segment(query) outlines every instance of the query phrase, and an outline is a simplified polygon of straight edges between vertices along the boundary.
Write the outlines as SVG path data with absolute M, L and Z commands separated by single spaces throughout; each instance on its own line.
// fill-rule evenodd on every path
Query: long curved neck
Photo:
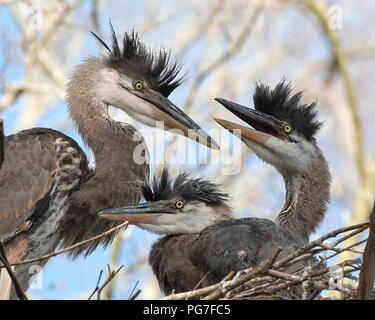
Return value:
M 138 145 L 143 144 L 143 139 L 134 127 L 129 124 L 125 124 L 114 121 L 107 116 L 108 107 L 96 94 L 95 89 L 100 82 L 101 78 L 101 71 L 106 67 L 100 59 L 90 57 L 87 61 L 79 66 L 69 83 L 67 91 L 68 92 L 67 99 L 70 115 L 85 143 L 92 149 L 95 156 L 96 167 L 109 166 L 109 162 L 123 160 L 123 162 L 130 161 L 141 162 L 143 156 L 147 157 L 147 149 L 135 155 L 134 150 Z M 142 147 L 146 148 L 144 144 Z M 140 158 L 133 158 L 139 156 Z
M 330 184 L 331 178 L 326 160 L 318 148 L 316 146 L 318 160 L 308 173 L 289 174 L 285 173 L 283 175 L 285 182 L 286 190 L 285 203 L 277 218 L 278 224 L 284 228 L 297 234 L 303 241 L 307 242 L 310 236 L 316 229 L 324 218 L 330 197 Z

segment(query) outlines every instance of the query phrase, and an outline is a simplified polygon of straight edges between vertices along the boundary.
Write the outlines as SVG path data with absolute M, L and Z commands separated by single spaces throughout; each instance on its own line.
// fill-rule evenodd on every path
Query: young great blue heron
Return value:
M 241 129 L 243 139 L 256 153 L 259 157 L 275 166 L 283 176 L 286 182 L 286 202 L 276 221 L 258 218 L 233 219 L 230 208 L 226 203 L 227 195 L 220 192 L 217 185 L 200 179 L 191 179 L 185 174 L 179 175 L 172 186 L 165 169 L 159 182 L 154 182 L 153 187 L 146 186 L 143 193 L 147 203 L 133 206 L 101 211 L 99 215 L 104 218 L 119 221 L 128 221 L 144 229 L 160 234 L 166 235 L 153 245 L 149 258 L 149 262 L 158 280 L 161 290 L 166 294 L 192 290 L 204 276 L 201 287 L 219 282 L 231 271 L 236 271 L 255 266 L 265 259 L 272 259 L 280 246 L 284 248 L 279 255 L 282 257 L 293 252 L 305 242 L 323 218 L 326 211 L 329 198 L 330 176 L 326 162 L 316 143 L 314 136 L 320 125 L 316 120 L 315 104 L 305 105 L 300 103 L 301 93 L 290 96 L 290 87 L 282 82 L 274 90 L 262 85 L 257 86 L 254 95 L 255 111 L 222 99 L 217 100 L 245 121 L 252 125 L 256 130 L 246 128 L 224 120 L 215 119 L 228 130 Z M 298 291 L 286 293 L 290 297 L 299 298 Z M 303 260 L 298 267 L 307 265 L 310 260 Z
M 204 278 L 199 288 L 219 282 L 231 271 L 237 271 L 255 266 L 265 259 L 272 259 L 281 246 L 282 250 L 279 256 L 283 257 L 297 250 L 303 243 L 296 235 L 282 228 L 270 220 L 259 218 L 252 218 L 234 219 L 230 208 L 227 203 L 227 194 L 222 193 L 218 185 L 201 179 L 191 179 L 187 173 L 181 173 L 172 183 L 165 168 L 159 181 L 155 179 L 152 185 L 146 185 L 143 189 L 143 196 L 147 202 L 138 205 L 100 211 L 99 215 L 104 218 L 117 221 L 128 221 L 143 229 L 165 236 L 153 244 L 149 257 L 149 262 L 156 277 L 163 293 L 167 295 L 173 291 L 180 292 L 192 290 Z M 297 292 L 293 291 L 286 295 L 295 298 L 299 297 Z M 297 267 L 307 266 L 308 260 L 303 260 Z
M 112 27 L 112 48 L 97 37 L 109 52 L 108 56 L 90 57 L 77 67 L 68 84 L 67 91 L 67 100 L 70 116 L 87 146 L 91 148 L 95 157 L 95 169 L 89 168 L 85 154 L 76 142 L 62 133 L 51 129 L 35 128 L 5 137 L 5 156 L 0 173 L 0 236 L 4 241 L 9 262 L 12 263 L 40 256 L 52 252 L 59 243 L 65 247 L 101 233 L 113 227 L 116 223 L 98 218 L 97 212 L 105 208 L 137 204 L 142 196 L 141 187 L 149 178 L 148 152 L 142 137 L 133 126 L 113 120 L 108 113 L 109 105 L 121 109 L 140 122 L 153 127 L 157 121 L 163 121 L 166 129 L 179 129 L 181 133 L 211 147 L 218 149 L 218 145 L 191 119 L 167 98 L 180 85 L 181 79 L 177 78 L 180 68 L 176 63 L 170 63 L 169 54 L 163 50 L 153 51 L 146 48 L 135 32 L 125 34 L 121 46 Z M 24 291 L 29 287 L 29 279 L 37 273 L 47 260 L 27 265 L 17 266 L 14 271 Z M 99 243 L 106 245 L 114 238 L 114 233 L 70 252 L 72 256 L 91 253 Z
M 291 86 L 282 80 L 272 91 L 267 85 L 257 85 L 253 98 L 255 109 L 251 109 L 230 101 L 220 98 L 215 99 L 241 119 L 253 127 L 253 129 L 221 119 L 214 119 L 222 126 L 240 137 L 248 147 L 252 149 L 259 158 L 275 167 L 282 176 L 285 182 L 286 195 L 284 206 L 277 217 L 277 223 L 284 228 L 297 234 L 303 241 L 307 242 L 310 236 L 316 229 L 324 218 L 330 198 L 330 186 L 331 178 L 326 160 L 317 144 L 315 135 L 322 123 L 317 121 L 316 102 L 308 105 L 301 103 L 302 92 L 291 95 Z

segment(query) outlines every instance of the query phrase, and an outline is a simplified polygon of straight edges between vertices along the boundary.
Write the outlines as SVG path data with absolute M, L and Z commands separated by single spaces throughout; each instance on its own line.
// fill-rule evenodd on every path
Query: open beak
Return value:
M 165 126 L 170 129 L 178 129 L 182 131 L 184 135 L 200 143 L 216 150 L 220 149 L 219 145 L 197 124 L 187 115 L 168 99 L 158 92 L 148 89 L 141 91 L 131 91 L 133 94 L 146 101 L 152 106 L 151 114 L 146 115 L 157 121 L 163 121 Z
M 131 223 L 153 223 L 158 216 L 162 214 L 172 214 L 173 212 L 170 206 L 164 204 L 158 201 L 153 202 L 149 202 L 133 206 L 128 206 L 111 209 L 102 210 L 97 214 L 101 217 L 109 220 L 122 221 L 128 221 Z
M 291 138 L 282 129 L 282 122 L 270 115 L 261 112 L 221 98 L 215 98 L 215 100 L 241 119 L 253 127 L 254 129 L 249 128 L 226 120 L 214 118 L 215 121 L 235 135 L 242 139 L 245 138 L 258 144 L 264 147 L 269 138 L 274 137 L 287 142 L 292 142 Z

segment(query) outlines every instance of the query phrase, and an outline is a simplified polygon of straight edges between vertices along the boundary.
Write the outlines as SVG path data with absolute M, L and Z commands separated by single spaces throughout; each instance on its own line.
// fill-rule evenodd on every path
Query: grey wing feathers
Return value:
M 53 176 L 57 168 L 55 144 L 55 140 L 60 137 L 64 139 L 73 140 L 58 132 L 50 129 L 34 128 L 35 129 L 25 130 L 13 135 L 5 137 L 4 160 L 0 173 L 0 237 L 13 232 L 32 215 L 35 209 L 37 202 L 45 197 L 51 190 L 53 183 Z
M 195 263 L 203 272 L 210 271 L 210 277 L 213 282 L 221 281 L 230 271 L 237 271 L 255 266 L 266 259 L 272 259 L 279 247 L 282 247 L 280 257 L 284 256 L 301 246 L 302 242 L 285 230 L 284 230 L 271 221 L 266 219 L 252 218 L 246 218 L 227 221 L 206 229 L 201 235 L 200 242 L 205 244 L 196 247 L 192 255 L 192 259 Z
M 164 294 L 170 294 L 174 289 L 176 293 L 193 289 L 200 281 L 204 275 L 191 261 L 186 254 L 186 248 L 188 248 L 190 243 L 195 242 L 196 235 L 190 234 L 173 237 L 164 237 L 153 244 L 149 257 L 149 263 L 158 280 L 160 288 Z

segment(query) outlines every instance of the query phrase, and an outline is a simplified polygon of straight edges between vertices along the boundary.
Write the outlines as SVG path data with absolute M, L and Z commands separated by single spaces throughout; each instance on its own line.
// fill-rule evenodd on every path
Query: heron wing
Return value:
M 57 168 L 55 142 L 57 138 L 67 139 L 79 148 L 73 140 L 61 133 L 51 129 L 37 128 L 22 131 L 16 134 L 5 137 L 4 152 L 4 161 L 0 171 L 0 237 L 13 233 L 18 228 L 33 214 L 38 201 L 44 198 L 50 192 L 53 185 L 53 175 Z
M 253 267 L 266 259 L 272 259 L 280 246 L 282 250 L 279 257 L 282 257 L 295 250 L 302 245 L 301 241 L 285 230 L 280 227 L 270 220 L 257 218 L 240 219 L 230 220 L 205 229 L 200 235 L 199 240 L 192 248 L 190 253 L 192 261 L 203 272 L 210 272 L 208 281 L 212 284 L 220 281 L 231 271 L 237 272 L 237 271 Z
M 196 241 L 196 235 L 190 234 L 177 236 L 165 237 L 154 243 L 149 256 L 149 262 L 156 277 L 157 277 L 160 288 L 164 294 L 169 294 L 174 290 L 175 293 L 191 290 L 196 287 L 204 276 L 196 266 L 194 265 L 186 251 L 190 246 L 189 244 Z

